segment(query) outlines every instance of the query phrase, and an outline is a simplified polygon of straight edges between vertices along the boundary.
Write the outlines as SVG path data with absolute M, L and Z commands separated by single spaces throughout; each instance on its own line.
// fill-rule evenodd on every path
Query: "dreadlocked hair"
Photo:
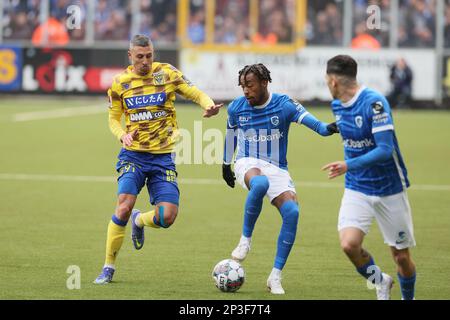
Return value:
M 261 63 L 257 64 L 249 65 L 247 65 L 242 69 L 239 71 L 238 86 L 242 84 L 240 82 L 241 76 L 244 76 L 244 80 L 248 73 L 252 73 L 256 75 L 261 81 L 263 80 L 267 80 L 268 82 L 272 82 L 271 75 L 270 77 L 270 72 L 267 68 L 266 66 Z

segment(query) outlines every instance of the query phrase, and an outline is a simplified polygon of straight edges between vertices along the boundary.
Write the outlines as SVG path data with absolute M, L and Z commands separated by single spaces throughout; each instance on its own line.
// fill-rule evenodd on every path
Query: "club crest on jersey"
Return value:
M 161 72 L 153 73 L 154 83 L 156 85 L 164 85 L 165 83 L 165 73 L 163 71 L 159 71 Z
M 130 84 L 128 83 L 124 83 L 123 82 L 122 87 L 124 90 L 128 90 L 130 88 Z
M 355 119 L 355 123 L 359 129 L 360 128 L 363 126 L 363 120 L 362 116 L 356 116 Z
M 271 122 L 274 126 L 278 126 L 278 125 L 280 121 L 278 116 L 275 116 L 271 117 Z
M 384 107 L 382 102 L 380 101 L 378 101 L 374 103 L 373 102 L 372 107 L 374 114 L 379 114 L 384 112 Z

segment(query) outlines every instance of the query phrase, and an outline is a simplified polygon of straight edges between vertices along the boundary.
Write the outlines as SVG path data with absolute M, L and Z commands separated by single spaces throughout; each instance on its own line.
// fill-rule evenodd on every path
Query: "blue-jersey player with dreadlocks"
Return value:
M 272 294 L 284 294 L 285 292 L 281 284 L 281 273 L 295 240 L 299 215 L 299 206 L 294 185 L 289 173 L 286 159 L 289 127 L 291 123 L 302 124 L 323 136 L 328 136 L 338 132 L 335 123 L 327 124 L 318 120 L 312 115 L 298 102 L 285 95 L 268 92 L 268 85 L 271 80 L 270 71 L 262 64 L 246 65 L 239 73 L 239 83 L 245 95 L 232 101 L 228 107 L 227 133 L 224 153 L 223 178 L 230 187 L 234 187 L 236 181 L 249 191 L 245 205 L 242 235 L 238 245 L 231 254 L 232 258 L 239 261 L 244 261 L 250 249 L 253 230 L 262 208 L 264 195 L 279 211 L 283 221 L 277 244 L 277 248 L 274 265 L 267 281 L 267 286 Z M 235 153 L 234 173 L 230 167 Z

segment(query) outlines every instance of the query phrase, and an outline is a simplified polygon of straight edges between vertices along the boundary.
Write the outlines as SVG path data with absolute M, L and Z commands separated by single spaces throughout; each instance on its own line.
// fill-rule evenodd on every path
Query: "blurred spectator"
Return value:
M 32 34 L 33 30 L 32 26 L 29 25 L 26 12 L 22 11 L 20 11 L 15 14 L 11 16 L 12 20 L 10 26 L 10 31 L 7 37 L 13 39 L 30 39 Z
M 140 10 L 141 14 L 140 19 L 141 19 L 140 30 L 138 33 L 149 35 L 154 43 L 172 43 L 176 41 L 176 27 L 177 19 L 176 14 L 177 4 L 176 0 L 140 0 Z M 131 9 L 129 11 L 130 15 L 129 20 L 131 21 L 132 17 Z
M 130 10 L 131 1 L 110 0 L 96 0 L 95 23 L 95 38 L 101 40 L 128 40 L 131 22 L 130 19 L 131 15 L 126 12 Z
M 217 0 L 216 4 L 215 21 L 214 19 L 215 27 L 215 43 L 238 44 L 247 43 L 249 40 L 248 31 L 250 27 L 249 24 L 249 1 L 239 0 Z
M 3 27 L 3 36 L 5 39 L 22 40 L 30 40 L 32 36 L 33 31 L 39 24 L 40 4 L 40 0 L 2 0 L 4 8 L 3 16 L 0 27 Z
M 253 41 L 257 43 L 271 44 L 280 43 L 289 43 L 293 41 L 293 36 L 294 22 L 293 17 L 296 16 L 287 13 L 295 10 L 293 2 L 285 0 L 261 0 L 260 8 L 258 32 L 253 35 Z
M 412 84 L 413 76 L 412 71 L 403 58 L 401 58 L 391 67 L 390 74 L 390 79 L 392 87 L 390 93 L 387 97 L 390 105 L 394 108 L 398 108 L 407 107 L 412 100 Z
M 356 36 L 352 39 L 351 46 L 354 49 L 360 49 L 377 50 L 381 48 L 380 44 L 377 39 L 367 32 L 366 22 L 360 22 L 355 28 L 355 32 Z
M 188 35 L 191 42 L 196 43 L 201 43 L 205 42 L 205 13 L 203 8 L 197 10 L 191 14 L 189 23 L 188 28 Z
M 341 45 L 343 40 L 342 13 L 342 1 L 336 0 L 320 0 L 316 1 L 308 1 L 308 11 L 307 32 L 306 36 L 308 44 L 323 45 Z
M 55 18 L 51 16 L 46 22 L 37 27 L 33 33 L 32 38 L 32 42 L 35 46 L 39 46 L 54 45 L 61 46 L 66 45 L 69 41 L 69 36 L 65 25 Z
M 450 48 L 450 1 L 447 1 L 446 7 L 445 10 L 445 27 L 444 31 L 445 39 L 445 47 Z
M 435 45 L 435 2 L 431 0 L 405 0 L 401 2 L 399 14 L 399 46 L 406 47 L 431 47 Z

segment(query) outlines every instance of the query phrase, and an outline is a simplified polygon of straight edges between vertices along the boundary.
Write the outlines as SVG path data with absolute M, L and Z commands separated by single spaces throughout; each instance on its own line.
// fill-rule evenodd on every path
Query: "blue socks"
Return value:
M 415 272 L 412 277 L 408 278 L 401 276 L 399 272 L 397 275 L 399 280 L 403 299 L 406 300 L 413 300 L 414 298 L 415 286 L 416 276 Z
M 366 264 L 356 269 L 360 274 L 369 281 L 370 279 L 373 284 L 381 283 L 382 279 L 383 279 L 381 270 L 375 263 L 371 255 L 370 260 L 370 261 Z
M 283 221 L 277 244 L 277 251 L 275 259 L 274 268 L 282 271 L 292 247 L 295 240 L 299 215 L 299 208 L 297 203 L 293 201 L 287 201 L 281 206 L 280 211 Z M 242 235 L 247 238 L 251 237 L 257 220 L 262 209 L 263 199 L 269 187 L 269 182 L 267 176 L 254 176 L 250 181 L 250 190 L 247 197 L 245 208 L 243 230 Z
M 243 228 L 243 235 L 248 238 L 250 238 L 254 229 L 255 224 L 258 218 L 261 211 L 264 197 L 269 187 L 269 182 L 267 176 L 255 176 L 250 179 L 250 188 L 245 205 L 244 221 Z
M 280 211 L 283 221 L 277 244 L 277 251 L 275 259 L 274 268 L 282 270 L 286 262 L 292 247 L 295 240 L 296 234 L 299 215 L 299 207 L 297 203 L 293 201 L 287 201 L 281 206 Z

